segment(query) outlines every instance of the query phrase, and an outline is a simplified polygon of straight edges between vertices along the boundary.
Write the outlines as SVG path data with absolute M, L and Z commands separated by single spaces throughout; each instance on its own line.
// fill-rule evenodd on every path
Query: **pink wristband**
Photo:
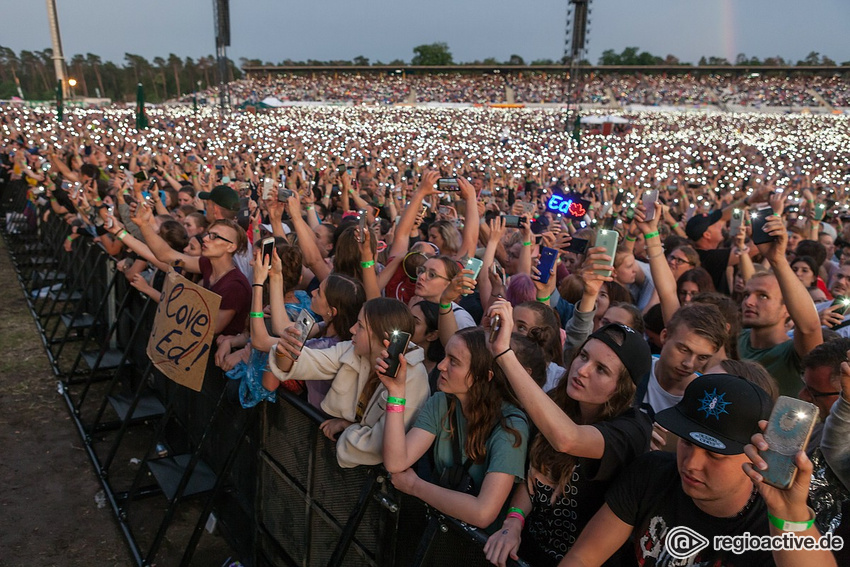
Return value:
M 516 512 L 509 512 L 506 516 L 506 518 L 514 518 L 520 520 L 521 524 L 521 526 L 524 526 L 525 520 L 525 518 L 520 514 Z
M 404 405 L 396 404 L 388 404 L 390 403 L 386 404 L 386 411 L 390 413 L 399 413 L 404 412 L 405 407 Z

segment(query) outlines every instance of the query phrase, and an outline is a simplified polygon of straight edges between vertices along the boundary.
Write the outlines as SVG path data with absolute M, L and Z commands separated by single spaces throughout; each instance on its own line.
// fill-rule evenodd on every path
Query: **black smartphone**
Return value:
M 764 205 L 756 210 L 752 215 L 752 240 L 754 244 L 762 244 L 775 241 L 775 237 L 768 234 L 764 231 L 764 226 L 768 218 L 774 214 L 773 210 L 770 206 Z
M 455 192 L 459 191 L 459 187 L 457 182 L 457 178 L 440 178 L 437 183 L 439 192 Z
M 505 228 L 519 228 L 525 221 L 525 217 L 516 215 L 504 215 L 505 223 Z
M 573 237 L 563 250 L 582 255 L 586 254 L 587 250 L 589 246 L 589 240 L 580 238 Z
M 558 251 L 552 248 L 541 246 L 540 249 L 540 254 L 538 261 L 537 268 L 539 272 L 539 281 L 542 283 L 546 283 L 550 280 L 551 271 L 554 266 L 558 256 Z
M 344 165 L 339 165 L 337 168 L 338 174 L 340 175 L 344 174 L 347 170 L 346 166 Z
M 367 230 L 366 226 L 367 220 L 367 212 L 364 210 L 358 210 L 358 216 L 359 238 L 363 240 L 366 230 Z
M 145 181 L 149 178 L 146 172 L 142 170 L 132 175 L 138 181 Z
M 278 189 L 278 202 L 285 202 L 293 195 L 292 191 L 282 186 Z
M 397 375 L 399 366 L 399 358 L 407 349 L 411 337 L 410 333 L 394 330 L 391 334 L 389 338 L 390 343 L 387 349 L 388 356 L 385 360 L 388 366 L 384 375 L 394 377 Z

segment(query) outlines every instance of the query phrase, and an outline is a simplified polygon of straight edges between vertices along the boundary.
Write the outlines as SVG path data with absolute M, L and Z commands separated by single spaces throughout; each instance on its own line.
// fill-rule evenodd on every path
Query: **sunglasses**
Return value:
M 217 240 L 221 240 L 228 243 L 233 244 L 234 244 L 234 242 L 228 239 L 217 233 L 209 232 L 205 235 L 212 241 Z

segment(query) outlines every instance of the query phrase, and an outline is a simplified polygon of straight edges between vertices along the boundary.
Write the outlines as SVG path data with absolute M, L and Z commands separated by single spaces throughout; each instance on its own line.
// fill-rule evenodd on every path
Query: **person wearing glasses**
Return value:
M 837 400 L 841 393 L 841 364 L 847 360 L 847 352 L 850 348 L 850 338 L 840 338 L 835 340 L 823 343 L 812 350 L 803 358 L 802 386 L 797 397 L 818 407 L 820 423 L 816 425 L 811 437 L 809 447 L 817 447 L 820 441 L 823 422 L 829 414 L 832 407 Z
M 695 250 L 689 245 L 685 245 L 674 248 L 666 257 L 667 262 L 676 280 L 685 272 L 693 268 L 700 266 L 699 256 Z
M 172 248 L 156 233 L 154 219 L 150 206 L 142 205 L 137 208 L 135 222 L 140 228 L 144 240 L 159 261 L 169 265 L 182 267 L 185 271 L 202 274 L 202 286 L 221 296 L 221 301 L 216 321 L 216 335 L 238 335 L 245 329 L 251 298 L 251 286 L 247 278 L 237 267 L 234 261 L 234 256 L 246 252 L 248 243 L 247 235 L 243 229 L 232 220 L 222 219 L 214 221 L 210 226 L 202 244 L 201 256 L 197 257 L 178 252 Z M 119 240 L 123 238 L 123 232 L 118 234 Z
M 446 256 L 437 256 L 429 259 L 417 269 L 417 280 L 415 288 L 415 297 L 411 303 L 423 300 L 434 302 L 439 305 L 439 335 L 441 343 L 445 346 L 449 340 L 458 330 L 475 326 L 475 322 L 472 316 L 455 302 L 464 292 L 469 293 L 474 289 L 476 282 L 468 276 L 473 273 L 469 270 L 462 270 L 459 264 L 451 258 Z

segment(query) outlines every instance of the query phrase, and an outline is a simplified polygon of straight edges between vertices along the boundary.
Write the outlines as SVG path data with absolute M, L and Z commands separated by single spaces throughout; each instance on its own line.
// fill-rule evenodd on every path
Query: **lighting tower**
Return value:
M 229 107 L 229 93 L 226 85 L 228 73 L 226 47 L 230 45 L 229 0 L 213 0 L 216 37 L 216 54 L 218 74 L 219 92 L 221 111 L 223 115 Z
M 51 35 L 54 66 L 56 79 L 62 85 L 62 90 L 63 98 L 68 99 L 68 86 L 65 73 L 65 63 L 62 48 L 60 32 L 55 0 L 46 0 L 49 26 Z
M 586 53 L 587 47 L 589 42 L 587 38 L 591 10 L 590 6 L 593 0 L 569 0 L 567 15 L 566 34 L 564 54 L 564 62 L 569 65 L 568 93 L 567 102 L 569 112 L 570 107 L 574 102 L 577 113 L 579 105 L 581 84 L 580 78 L 581 62 Z

